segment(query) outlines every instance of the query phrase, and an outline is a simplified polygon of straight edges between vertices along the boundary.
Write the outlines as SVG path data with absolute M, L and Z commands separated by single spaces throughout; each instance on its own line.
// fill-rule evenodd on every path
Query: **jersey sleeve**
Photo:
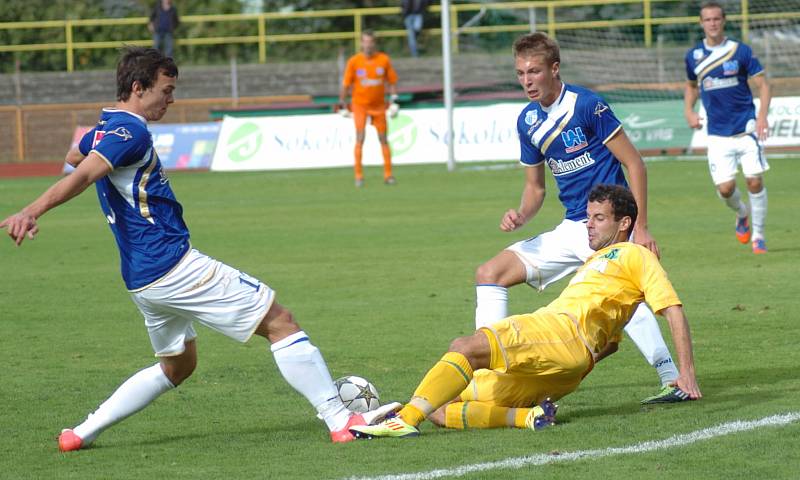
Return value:
M 342 81 L 342 86 L 348 87 L 354 83 L 355 77 L 355 69 L 356 71 L 355 62 L 355 57 L 351 57 L 348 61 L 346 65 Z
M 752 49 L 748 46 L 743 52 L 743 62 L 747 72 L 748 77 L 750 77 L 763 73 L 764 69 L 759 60 L 753 54 Z
M 388 56 L 386 56 L 386 79 L 388 83 L 393 85 L 397 83 L 398 79 L 398 76 Z
M 645 301 L 655 313 L 668 307 L 682 304 L 658 259 L 652 252 L 643 247 L 634 247 L 640 254 L 627 255 L 632 278 L 638 282 L 638 286 L 644 294 Z
M 622 128 L 622 124 L 602 97 L 595 95 L 588 98 L 586 102 L 581 103 L 581 110 L 580 114 L 584 124 L 588 126 L 594 133 L 597 138 L 604 144 L 615 134 Z
M 78 148 L 80 152 L 84 157 L 88 155 L 92 149 L 94 145 L 94 140 L 97 133 L 97 128 L 96 126 L 83 135 L 78 144 Z
M 695 82 L 697 81 L 697 76 L 694 70 L 694 63 L 692 57 L 692 53 L 695 49 L 690 49 L 686 54 L 684 59 L 685 63 L 686 72 L 687 80 Z
M 523 111 L 518 118 L 517 123 L 517 127 L 520 145 L 520 162 L 526 166 L 533 166 L 537 165 L 543 161 L 543 156 L 537 147 L 532 144 L 530 136 L 528 133 L 528 125 L 525 123 L 526 111 Z
M 94 144 L 92 150 L 99 154 L 113 169 L 124 166 L 130 165 L 141 159 L 145 154 L 150 144 L 149 140 L 150 132 L 143 128 L 135 128 L 131 126 L 110 125 L 108 129 L 103 132 L 99 132 L 95 135 Z

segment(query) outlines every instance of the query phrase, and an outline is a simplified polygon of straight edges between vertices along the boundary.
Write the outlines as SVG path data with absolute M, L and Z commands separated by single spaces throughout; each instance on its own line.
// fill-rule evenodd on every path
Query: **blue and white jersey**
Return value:
M 748 45 L 726 38 L 720 45 L 708 48 L 703 40 L 687 52 L 685 59 L 687 78 L 698 83 L 700 96 L 708 118 L 707 127 L 709 135 L 731 136 L 754 131 L 755 125 L 755 108 L 750 88 L 748 84 L 748 78 L 763 73 L 764 69 Z
M 550 107 L 544 108 L 537 102 L 531 102 L 523 110 L 518 118 L 517 125 L 521 148 L 521 164 L 528 166 L 533 166 L 545 161 L 555 177 L 559 190 L 559 199 L 566 209 L 565 218 L 578 221 L 585 220 L 587 216 L 586 210 L 589 191 L 597 184 L 611 184 L 627 186 L 621 164 L 605 145 L 622 127 L 621 122 L 615 116 L 606 102 L 597 94 L 585 88 L 564 83 L 559 97 Z
M 152 284 L 170 271 L 190 249 L 189 232 L 182 218 L 182 208 L 176 199 L 153 146 L 152 138 L 144 118 L 130 112 L 114 109 L 103 109 L 99 123 L 82 138 L 78 147 L 84 156 L 94 151 L 108 163 L 113 171 L 95 183 L 100 204 L 116 240 L 120 254 L 122 275 L 128 290 L 137 290 Z

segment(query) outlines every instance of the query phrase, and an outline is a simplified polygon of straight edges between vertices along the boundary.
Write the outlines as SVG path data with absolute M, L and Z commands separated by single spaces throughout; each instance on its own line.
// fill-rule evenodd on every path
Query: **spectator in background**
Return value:
M 428 4 L 428 0 L 401 0 L 401 8 L 404 24 L 407 32 L 409 49 L 412 56 L 417 58 L 418 54 L 417 38 L 422 29 L 425 10 L 427 9 Z
M 148 28 L 153 35 L 153 47 L 161 52 L 168 57 L 173 58 L 174 32 L 179 24 L 179 19 L 176 7 L 172 4 L 172 0 L 159 0 L 154 6 L 149 19 Z

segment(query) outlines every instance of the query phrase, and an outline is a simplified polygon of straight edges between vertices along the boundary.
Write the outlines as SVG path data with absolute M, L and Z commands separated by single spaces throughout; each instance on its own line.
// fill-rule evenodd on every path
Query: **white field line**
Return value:
M 747 431 L 767 426 L 781 426 L 800 420 L 800 412 L 790 412 L 790 413 L 774 415 L 759 420 L 731 422 L 685 434 L 676 435 L 663 440 L 654 440 L 624 447 L 618 447 L 551 454 L 537 454 L 521 457 L 514 457 L 499 461 L 467 465 L 446 469 L 438 469 L 425 472 L 394 474 L 369 477 L 349 477 L 349 480 L 425 480 L 446 477 L 457 477 L 472 473 L 503 469 L 517 469 L 529 466 L 537 466 L 560 462 L 568 462 L 627 454 L 642 453 L 674 447 L 681 447 L 700 441 L 739 432 Z

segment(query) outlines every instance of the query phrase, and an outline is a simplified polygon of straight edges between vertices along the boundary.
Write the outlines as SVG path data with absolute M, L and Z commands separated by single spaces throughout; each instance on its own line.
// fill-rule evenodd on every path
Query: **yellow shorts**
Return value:
M 569 317 L 542 311 L 530 314 L 512 316 L 481 329 L 489 338 L 492 351 L 491 370 L 476 370 L 472 382 L 461 394 L 461 401 L 481 401 L 509 407 L 526 407 L 539 403 L 548 397 L 556 400 L 575 390 L 594 365 L 593 359 Z

